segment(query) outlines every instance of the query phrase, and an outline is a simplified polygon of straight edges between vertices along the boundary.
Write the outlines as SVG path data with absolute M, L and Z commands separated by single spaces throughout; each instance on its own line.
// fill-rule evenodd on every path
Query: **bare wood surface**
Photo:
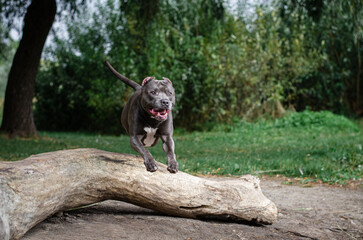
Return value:
M 120 200 L 151 209 L 170 215 L 192 218 L 213 218 L 252 221 L 258 223 L 271 224 L 277 219 L 277 209 L 275 204 L 265 197 L 261 191 L 258 178 L 249 175 L 233 180 L 216 180 L 197 177 L 181 172 L 172 175 L 166 170 L 166 166 L 161 164 L 157 172 L 151 173 L 146 171 L 142 160 L 139 156 L 108 152 L 95 149 L 75 149 L 39 154 L 18 162 L 0 162 L 0 239 L 19 239 L 31 228 L 48 217 L 58 212 L 102 201 L 107 199 Z

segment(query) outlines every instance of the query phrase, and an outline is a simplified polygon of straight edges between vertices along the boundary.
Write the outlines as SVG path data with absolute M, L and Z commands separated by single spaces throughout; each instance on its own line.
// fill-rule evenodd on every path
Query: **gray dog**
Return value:
M 174 152 L 174 142 L 172 137 L 173 133 L 172 110 L 175 104 L 175 96 L 174 89 L 170 80 L 166 78 L 162 80 L 157 80 L 153 77 L 148 77 L 144 79 L 141 86 L 135 82 L 118 73 L 106 60 L 106 64 L 113 74 L 114 74 L 125 83 L 133 88 L 135 91 L 126 104 L 122 112 L 121 119 L 122 125 L 130 136 L 130 141 L 131 147 L 143 157 L 145 166 L 148 171 L 153 172 L 158 169 L 156 162 L 146 147 L 150 147 L 155 146 L 160 137 L 163 143 L 163 149 L 167 157 L 167 168 L 169 172 L 174 173 L 178 172 L 178 164 Z

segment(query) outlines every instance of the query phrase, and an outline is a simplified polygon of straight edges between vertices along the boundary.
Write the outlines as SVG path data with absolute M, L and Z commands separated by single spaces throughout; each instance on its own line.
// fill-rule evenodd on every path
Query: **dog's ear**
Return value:
M 163 77 L 163 80 L 167 80 L 172 86 L 172 83 L 170 79 Z
M 146 77 L 142 82 L 142 86 L 146 85 L 148 82 L 156 78 L 154 77 Z

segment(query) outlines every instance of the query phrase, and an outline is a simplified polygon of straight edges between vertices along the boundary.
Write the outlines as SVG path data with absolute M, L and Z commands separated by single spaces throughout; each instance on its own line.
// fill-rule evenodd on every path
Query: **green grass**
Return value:
M 298 177 L 307 180 L 321 179 L 323 182 L 344 184 L 348 180 L 362 178 L 363 153 L 363 137 L 359 127 L 353 122 L 344 117 L 335 115 L 329 112 L 321 112 L 317 113 L 306 111 L 302 113 L 293 113 L 284 118 L 273 121 L 255 123 L 237 122 L 232 125 L 220 125 L 210 132 L 199 132 L 187 133 L 177 130 L 174 138 L 176 146 L 176 153 L 180 169 L 189 173 L 198 174 L 237 175 L 250 174 L 258 175 L 262 174 L 273 175 L 277 174 L 290 177 Z M 4 137 L 0 137 L 0 160 L 16 160 L 23 159 L 33 154 L 55 150 L 88 147 L 103 149 L 109 151 L 136 154 L 129 145 L 129 136 L 102 136 L 79 133 L 62 133 L 40 132 L 41 138 L 32 140 L 18 139 L 9 140 Z M 156 160 L 165 163 L 165 156 L 160 143 L 155 147 L 150 149 Z

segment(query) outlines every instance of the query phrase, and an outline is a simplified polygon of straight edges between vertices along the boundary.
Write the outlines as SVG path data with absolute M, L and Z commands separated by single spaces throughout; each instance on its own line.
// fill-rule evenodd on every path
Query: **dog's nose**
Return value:
M 165 99 L 162 99 L 161 102 L 162 106 L 167 107 L 169 107 L 169 100 Z

